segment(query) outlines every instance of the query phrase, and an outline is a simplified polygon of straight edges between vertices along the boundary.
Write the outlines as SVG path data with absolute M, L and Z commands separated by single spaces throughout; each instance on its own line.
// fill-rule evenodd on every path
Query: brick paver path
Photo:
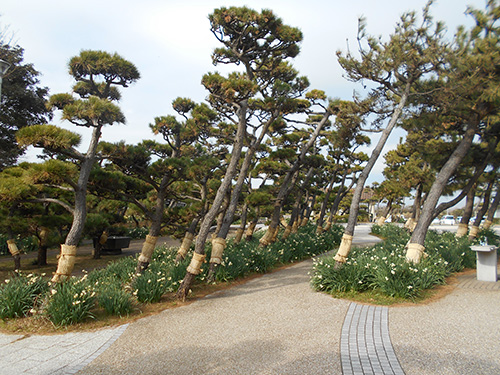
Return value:
M 351 304 L 345 318 L 342 330 L 341 339 L 341 362 L 344 375 L 377 375 L 381 374 L 388 375 L 405 375 L 396 356 L 390 339 L 388 325 L 388 307 L 362 305 L 351 302 Z

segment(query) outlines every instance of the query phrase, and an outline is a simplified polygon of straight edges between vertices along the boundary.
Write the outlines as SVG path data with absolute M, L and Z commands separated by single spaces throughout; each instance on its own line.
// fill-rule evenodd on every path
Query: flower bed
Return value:
M 369 248 L 353 248 L 346 263 L 340 267 L 335 267 L 335 260 L 331 257 L 325 257 L 315 260 L 311 281 L 315 290 L 333 293 L 376 291 L 390 297 L 413 299 L 420 297 L 423 291 L 445 282 L 446 277 L 465 268 L 475 268 L 475 255 L 469 248 L 471 244 L 466 237 L 456 238 L 454 233 L 449 232 L 441 234 L 429 230 L 425 243 L 427 257 L 423 258 L 419 264 L 408 263 L 405 258 L 406 252 L 405 247 L 410 237 L 409 233 L 403 228 L 391 224 L 382 226 L 373 226 L 372 232 L 384 238 L 383 242 Z M 481 241 L 486 237 L 490 237 L 490 242 L 499 238 L 490 231 L 482 231 L 476 241 Z
M 52 285 L 40 276 L 17 274 L 0 286 L 0 318 L 5 319 L 28 317 L 47 320 L 56 326 L 65 326 L 81 322 L 87 319 L 97 317 L 96 310 L 104 311 L 108 315 L 125 316 L 131 313 L 135 306 L 146 303 L 157 303 L 165 294 L 173 293 L 178 289 L 190 261 L 191 253 L 179 264 L 174 263 L 178 248 L 159 247 L 155 249 L 150 267 L 142 274 L 135 276 L 136 259 L 131 257 L 119 259 L 103 269 L 95 270 L 82 277 L 73 277 L 65 283 Z M 215 281 L 222 282 L 232 280 L 254 273 L 265 273 L 278 266 L 291 263 L 335 249 L 339 244 L 343 229 L 337 226 L 319 236 L 315 235 L 315 226 L 306 226 L 284 241 L 277 242 L 265 248 L 259 247 L 258 238 L 264 233 L 257 233 L 253 241 L 236 244 L 229 240 L 221 266 L 217 268 Z M 203 272 L 196 278 L 201 282 L 207 278 L 208 267 L 204 267 Z M 212 246 L 207 245 L 208 259 Z

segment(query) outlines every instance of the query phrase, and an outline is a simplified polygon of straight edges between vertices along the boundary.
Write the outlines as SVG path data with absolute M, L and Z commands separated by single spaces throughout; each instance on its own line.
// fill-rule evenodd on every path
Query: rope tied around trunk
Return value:
M 352 245 L 353 236 L 344 233 L 342 237 L 341 243 L 338 251 L 335 257 L 334 256 L 335 261 L 339 262 L 340 263 L 345 263 L 347 259 L 347 257 L 351 249 Z
M 224 250 L 226 246 L 226 241 L 224 238 L 216 237 L 216 238 L 212 240 L 212 251 L 211 256 L 210 263 L 221 264 L 222 260 L 222 255 Z
M 20 254 L 20 252 L 16 244 L 14 239 L 11 239 L 7 240 L 8 249 L 12 256 L 16 256 L 16 255 Z
M 139 262 L 145 263 L 149 263 L 150 261 L 155 248 L 158 237 L 157 236 L 153 236 L 147 235 L 141 251 L 141 253 L 138 259 Z
M 424 246 L 417 243 L 409 243 L 407 246 L 408 248 L 406 256 L 406 260 L 410 262 L 417 263 L 419 262 L 421 258 L 424 253 L 425 248 Z
M 179 248 L 177 252 L 177 254 L 181 256 L 184 259 L 194 239 L 194 234 L 189 232 L 186 232 L 186 233 L 180 247 Z
M 205 260 L 206 255 L 197 253 L 195 252 L 188 267 L 187 268 L 187 272 L 191 273 L 189 274 L 197 275 L 201 273 L 201 267 Z
M 69 278 L 74 267 L 75 259 L 77 251 L 77 246 L 71 245 L 61 244 L 61 251 L 58 257 L 59 258 L 58 265 L 57 269 L 52 280 L 55 281 L 60 281 L 62 276 Z
M 466 235 L 468 231 L 468 225 L 463 223 L 460 223 L 457 230 L 456 235 L 457 238 L 462 237 Z

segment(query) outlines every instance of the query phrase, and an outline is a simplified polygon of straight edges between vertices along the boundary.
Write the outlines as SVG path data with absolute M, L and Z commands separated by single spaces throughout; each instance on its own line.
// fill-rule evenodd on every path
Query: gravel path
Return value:
M 397 356 L 404 370 L 407 375 L 425 375 L 429 374 L 456 375 L 500 374 L 500 290 L 469 289 L 457 288 L 451 294 L 431 304 L 418 306 L 390 308 L 389 315 L 390 335 Z
M 386 368 L 383 353 L 376 348 L 383 348 L 387 358 L 398 362 L 406 375 L 446 374 L 500 374 L 500 283 L 477 282 L 472 274 L 461 276 L 452 292 L 445 297 L 425 305 L 386 307 L 365 306 L 313 292 L 309 285 L 309 272 L 313 261 L 305 261 L 283 270 L 268 274 L 231 289 L 215 293 L 191 304 L 141 319 L 129 325 L 95 331 L 48 336 L 0 335 L 0 374 L 196 374 L 342 374 L 341 361 L 345 345 L 340 341 L 348 337 L 351 360 L 368 355 L 369 366 L 343 366 L 354 374 L 378 374 Z M 356 228 L 355 244 L 361 244 L 375 241 L 369 234 L 369 226 Z
M 217 293 L 187 306 L 165 311 L 158 315 L 143 319 L 131 325 L 111 347 L 78 374 L 193 374 L 197 373 L 210 374 L 340 374 L 340 332 L 349 305 L 348 301 L 336 300 L 327 295 L 313 292 L 309 286 L 308 271 L 313 263 L 306 261 L 285 270 L 264 276 L 227 291 Z

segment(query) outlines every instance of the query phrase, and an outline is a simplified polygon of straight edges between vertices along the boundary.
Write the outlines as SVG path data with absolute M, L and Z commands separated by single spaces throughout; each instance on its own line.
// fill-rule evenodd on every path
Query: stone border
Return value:
M 104 343 L 101 347 L 84 359 L 79 363 L 68 368 L 62 370 L 62 372 L 55 372 L 65 375 L 71 375 L 75 374 L 82 369 L 88 365 L 100 355 L 114 343 L 123 333 L 127 328 L 130 324 L 125 324 L 118 327 L 112 337 Z
M 500 281 L 494 282 L 478 281 L 476 277 L 476 273 L 471 274 L 459 276 L 458 280 L 459 280 L 457 287 L 463 289 L 471 289 L 492 290 L 500 290 Z

